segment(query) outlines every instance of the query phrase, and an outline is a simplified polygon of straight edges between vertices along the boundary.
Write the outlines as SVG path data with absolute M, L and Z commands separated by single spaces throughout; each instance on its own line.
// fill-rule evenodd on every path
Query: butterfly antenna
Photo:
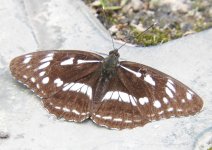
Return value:
M 146 33 L 148 30 L 158 24 L 156 23 L 154 23 L 151 25 L 146 29 L 138 35 L 134 38 L 137 38 L 141 36 L 145 34 L 143 33 Z M 118 49 L 119 50 L 120 49 L 128 43 L 126 41 L 125 43 L 121 45 Z
M 146 29 L 138 35 L 134 38 L 137 38 L 141 36 L 145 34 L 143 33 L 146 33 L 149 29 L 154 27 L 154 26 L 158 24 L 156 22 L 151 25 Z
M 107 19 L 106 14 L 104 8 L 104 6 L 102 6 L 103 13 L 105 20 L 107 26 L 109 23 Z M 108 30 L 111 38 L 112 44 L 114 51 L 116 48 L 115 47 L 113 38 L 110 30 Z

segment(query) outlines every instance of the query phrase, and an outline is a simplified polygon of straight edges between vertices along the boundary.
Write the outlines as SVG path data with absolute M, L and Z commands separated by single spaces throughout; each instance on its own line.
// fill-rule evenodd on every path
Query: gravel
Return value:
M 177 38 L 191 34 L 210 28 L 212 25 L 212 0 L 152 0 L 148 1 L 146 0 L 112 0 L 108 1 L 92 0 L 84 0 L 87 5 L 91 8 L 96 16 L 111 33 L 112 36 L 117 40 L 121 40 L 129 43 L 146 46 L 153 45 L 166 42 Z M 140 34 L 154 23 L 158 24 L 140 37 L 139 39 L 135 37 Z M 104 11 L 103 11 L 102 7 L 104 5 Z M 116 9 L 113 7 L 116 6 Z

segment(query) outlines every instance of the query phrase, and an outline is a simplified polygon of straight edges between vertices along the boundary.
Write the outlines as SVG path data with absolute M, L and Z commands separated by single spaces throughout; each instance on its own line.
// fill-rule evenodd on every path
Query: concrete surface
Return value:
M 83 149 L 90 150 L 106 149 L 121 150 L 141 149 L 184 150 L 189 150 L 199 146 L 197 142 L 204 131 L 209 131 L 206 138 L 211 138 L 212 116 L 212 33 L 212 29 L 169 42 L 165 44 L 146 48 L 125 46 L 120 51 L 121 57 L 127 60 L 138 62 L 151 66 L 168 74 L 183 82 L 199 94 L 204 99 L 204 107 L 202 112 L 192 117 L 180 118 L 174 118 L 150 123 L 143 127 L 136 128 L 132 130 L 115 131 L 100 127 L 89 121 L 79 124 L 56 119 L 46 112 L 44 108 L 41 106 L 40 99 L 27 89 L 12 79 L 8 67 L 9 62 L 13 57 L 40 49 L 74 49 L 91 50 L 103 53 L 107 53 L 112 47 L 109 35 L 105 30 L 91 14 L 81 1 L 69 0 L 1 0 L 0 3 L 0 136 L 10 135 L 7 139 L 0 138 L 0 150 L 45 150 L 49 149 L 54 150 Z M 116 42 L 116 46 L 120 45 Z

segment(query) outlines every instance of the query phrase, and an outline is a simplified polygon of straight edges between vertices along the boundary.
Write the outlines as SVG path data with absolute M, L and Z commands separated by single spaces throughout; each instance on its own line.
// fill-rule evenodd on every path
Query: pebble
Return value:
M 139 11 L 141 9 L 143 9 L 141 8 L 145 5 L 144 4 L 141 0 L 131 0 L 131 5 L 134 11 Z
M 112 25 L 109 29 L 109 30 L 111 33 L 112 34 L 116 33 L 118 31 L 118 27 L 117 29 L 116 25 Z

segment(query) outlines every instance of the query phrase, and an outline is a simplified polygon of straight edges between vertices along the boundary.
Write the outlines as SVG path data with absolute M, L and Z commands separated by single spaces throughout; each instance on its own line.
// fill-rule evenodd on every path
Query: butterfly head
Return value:
M 115 49 L 109 52 L 109 56 L 114 57 L 116 57 L 118 59 L 120 55 L 118 51 L 118 49 Z

